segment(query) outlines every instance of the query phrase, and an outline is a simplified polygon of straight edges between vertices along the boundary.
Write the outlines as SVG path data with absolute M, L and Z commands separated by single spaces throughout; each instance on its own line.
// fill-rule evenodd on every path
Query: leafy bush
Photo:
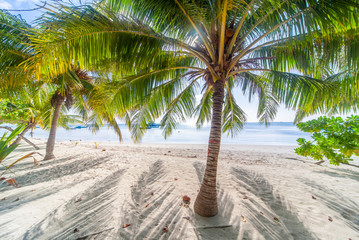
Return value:
M 312 134 L 313 141 L 308 141 L 303 138 L 296 139 L 299 145 L 300 146 L 294 150 L 299 155 L 312 157 L 316 160 L 323 160 L 324 157 L 330 161 L 330 164 L 337 165 L 341 163 L 347 163 L 352 160 L 352 155 L 359 156 L 359 116 L 352 115 L 344 120 L 340 117 L 320 117 L 316 120 L 312 120 L 302 123 L 297 124 L 297 126 L 301 131 L 308 132 Z

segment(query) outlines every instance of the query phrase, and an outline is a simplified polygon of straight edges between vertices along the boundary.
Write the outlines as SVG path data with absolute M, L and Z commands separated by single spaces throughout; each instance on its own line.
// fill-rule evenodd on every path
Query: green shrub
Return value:
M 6 166 L 3 162 L 9 154 L 13 152 L 18 146 L 20 144 L 11 144 L 11 143 L 15 138 L 19 134 L 23 131 L 24 127 L 20 126 L 21 127 L 17 127 L 8 137 L 8 135 L 6 131 L 0 139 L 0 165 L 5 166 L 5 170 L 1 173 L 0 171 L 0 178 L 1 180 L 5 180 L 7 182 L 11 185 L 17 186 L 15 179 L 10 179 L 6 180 L 6 178 L 2 177 L 7 171 L 11 171 L 10 169 L 17 163 L 22 160 L 26 158 L 31 157 L 38 152 L 32 152 L 25 155 L 17 159 L 10 164 Z M 37 161 L 34 157 L 34 163 L 37 164 Z
M 341 163 L 347 163 L 352 160 L 352 155 L 359 156 L 359 116 L 352 115 L 344 120 L 340 117 L 320 117 L 316 120 L 312 120 L 302 123 L 297 124 L 297 127 L 302 131 L 311 133 L 313 141 L 308 141 L 303 138 L 296 139 L 299 145 L 300 146 L 294 150 L 298 155 L 309 156 L 317 160 L 322 160 L 325 158 L 329 160 L 330 164 L 337 165 Z

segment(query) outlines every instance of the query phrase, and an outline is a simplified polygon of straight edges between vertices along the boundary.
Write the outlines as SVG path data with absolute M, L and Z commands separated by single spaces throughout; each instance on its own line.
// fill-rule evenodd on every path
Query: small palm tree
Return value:
M 116 123 L 114 115 L 103 110 L 93 104 L 93 108 L 99 112 L 97 113 L 90 109 L 90 106 L 85 107 L 89 99 L 84 95 L 89 95 L 94 88 L 92 81 L 87 72 L 80 69 L 73 64 L 56 76 L 50 76 L 46 75 L 46 71 L 41 71 L 36 75 L 33 70 L 23 65 L 24 61 L 31 61 L 38 56 L 31 39 L 36 35 L 41 33 L 42 29 L 34 29 L 22 19 L 0 10 L 0 34 L 1 38 L 0 45 L 2 50 L 0 54 L 0 98 L 8 97 L 13 101 L 22 103 L 23 107 L 13 106 L 12 112 L 25 111 L 26 118 L 23 114 L 17 115 L 17 119 L 3 119 L 1 120 L 22 123 L 26 122 L 27 126 L 20 135 L 24 135 L 26 132 L 37 124 L 45 128 L 49 126 L 48 122 L 51 122 L 50 132 L 46 147 L 46 152 L 44 160 L 51 159 L 55 157 L 53 153 L 55 144 L 57 126 L 66 126 L 72 118 L 65 113 L 63 105 L 69 110 L 73 104 L 74 100 L 77 101 L 76 107 L 86 111 L 81 115 L 91 114 L 98 117 L 92 120 L 98 126 L 103 124 L 101 120 L 109 122 L 121 137 L 121 132 Z M 50 103 L 42 97 L 38 98 L 38 96 L 52 94 Z M 20 136 L 16 141 L 20 141 Z M 52 119 L 49 117 L 52 113 Z
M 218 213 L 216 186 L 217 167 L 222 131 L 234 136 L 243 126 L 247 117 L 234 98 L 233 89 L 238 86 L 250 98 L 256 94 L 259 100 L 258 117 L 260 121 L 267 124 L 274 119 L 279 105 L 284 104 L 287 108 L 304 110 L 310 109 L 317 94 L 325 95 L 330 84 L 324 81 L 331 69 L 335 68 L 344 54 L 346 59 L 345 64 L 351 62 L 352 70 L 356 72 L 357 51 L 354 47 L 358 40 L 357 21 L 358 4 L 356 0 L 295 0 L 291 1 L 273 0 L 198 0 L 194 1 L 182 0 L 155 1 L 151 0 L 104 0 L 101 4 L 94 7 L 71 8 L 63 6 L 59 13 L 49 13 L 42 20 L 42 26 L 48 30 L 34 40 L 37 55 L 27 65 L 35 69 L 46 63 L 48 75 L 57 75 L 76 61 L 83 67 L 105 71 L 113 76 L 113 87 L 117 88 L 117 99 L 121 108 L 131 109 L 131 120 L 132 132 L 135 138 L 142 136 L 147 122 L 163 116 L 161 123 L 166 137 L 187 116 L 197 116 L 197 124 L 199 128 L 205 121 L 212 121 L 208 147 L 207 164 L 201 188 L 194 206 L 195 212 L 203 216 L 214 216 Z M 198 104 L 195 95 L 200 93 L 202 97 Z
M 56 133 L 57 128 L 60 115 L 63 104 L 66 106 L 67 110 L 70 110 L 76 97 L 81 98 L 83 97 L 83 95 L 91 91 L 94 86 L 90 83 L 91 79 L 86 72 L 82 71 L 78 68 L 72 67 L 68 72 L 53 78 L 51 84 L 56 86 L 56 90 L 53 94 L 51 98 L 51 105 L 54 109 L 52 117 L 50 132 L 48 140 L 46 146 L 46 152 L 44 160 L 48 160 L 56 157 L 53 153 L 55 145 Z

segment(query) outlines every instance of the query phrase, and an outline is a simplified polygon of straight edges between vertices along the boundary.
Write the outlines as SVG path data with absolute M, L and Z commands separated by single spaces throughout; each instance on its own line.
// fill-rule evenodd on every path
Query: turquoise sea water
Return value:
M 288 122 L 274 122 L 268 128 L 258 123 L 247 123 L 242 131 L 234 138 L 228 137 L 225 133 L 222 137 L 222 143 L 226 144 L 277 145 L 296 145 L 296 139 L 302 137 L 310 140 L 310 134 L 299 131 L 296 126 Z M 172 135 L 165 140 L 162 134 L 162 130 L 159 128 L 148 129 L 142 141 L 144 143 L 169 143 L 202 144 L 207 144 L 209 135 L 210 127 L 204 127 L 198 130 L 193 126 L 184 125 L 180 125 L 178 129 L 174 131 Z M 58 129 L 56 139 L 61 141 L 65 140 L 80 141 L 98 141 L 96 142 L 107 141 L 115 142 L 119 139 L 112 129 L 108 129 L 108 127 L 102 127 L 96 134 L 92 133 L 89 129 L 85 128 L 67 130 L 60 128 Z M 33 138 L 47 139 L 49 132 L 39 129 L 35 129 L 33 133 Z M 129 131 L 125 125 L 119 124 L 122 131 L 124 142 L 132 142 Z M 29 133 L 27 137 L 31 138 Z

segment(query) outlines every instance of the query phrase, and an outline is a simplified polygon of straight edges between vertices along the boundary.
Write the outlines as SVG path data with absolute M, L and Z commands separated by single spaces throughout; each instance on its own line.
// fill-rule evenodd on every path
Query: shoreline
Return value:
M 99 142 L 96 149 L 95 144 L 83 141 L 77 144 L 71 141 L 65 141 L 56 143 L 55 152 L 57 158 L 49 161 L 42 161 L 38 158 L 40 165 L 35 167 L 32 159 L 27 159 L 14 167 L 19 188 L 0 185 L 0 200 L 1 228 L 0 239 L 76 239 L 93 233 L 102 232 L 95 236 L 101 239 L 139 239 L 147 237 L 157 239 L 337 239 L 357 239 L 359 235 L 359 169 L 348 166 L 335 167 L 325 163 L 320 166 L 316 165 L 316 161 L 297 156 L 288 146 L 222 145 L 219 162 L 218 175 L 218 187 L 219 215 L 213 218 L 202 218 L 193 213 L 193 204 L 199 188 L 206 160 L 206 144 L 110 144 L 106 142 Z M 188 208 L 183 206 L 181 199 L 184 194 L 192 198 Z M 17 153 L 24 154 L 33 150 L 23 143 Z M 41 146 L 40 153 L 44 152 L 45 141 L 35 141 Z M 164 227 L 168 227 L 168 232 L 163 232 Z M 229 226 L 224 228 L 213 228 L 220 226 Z M 131 226 L 123 228 L 124 223 Z

